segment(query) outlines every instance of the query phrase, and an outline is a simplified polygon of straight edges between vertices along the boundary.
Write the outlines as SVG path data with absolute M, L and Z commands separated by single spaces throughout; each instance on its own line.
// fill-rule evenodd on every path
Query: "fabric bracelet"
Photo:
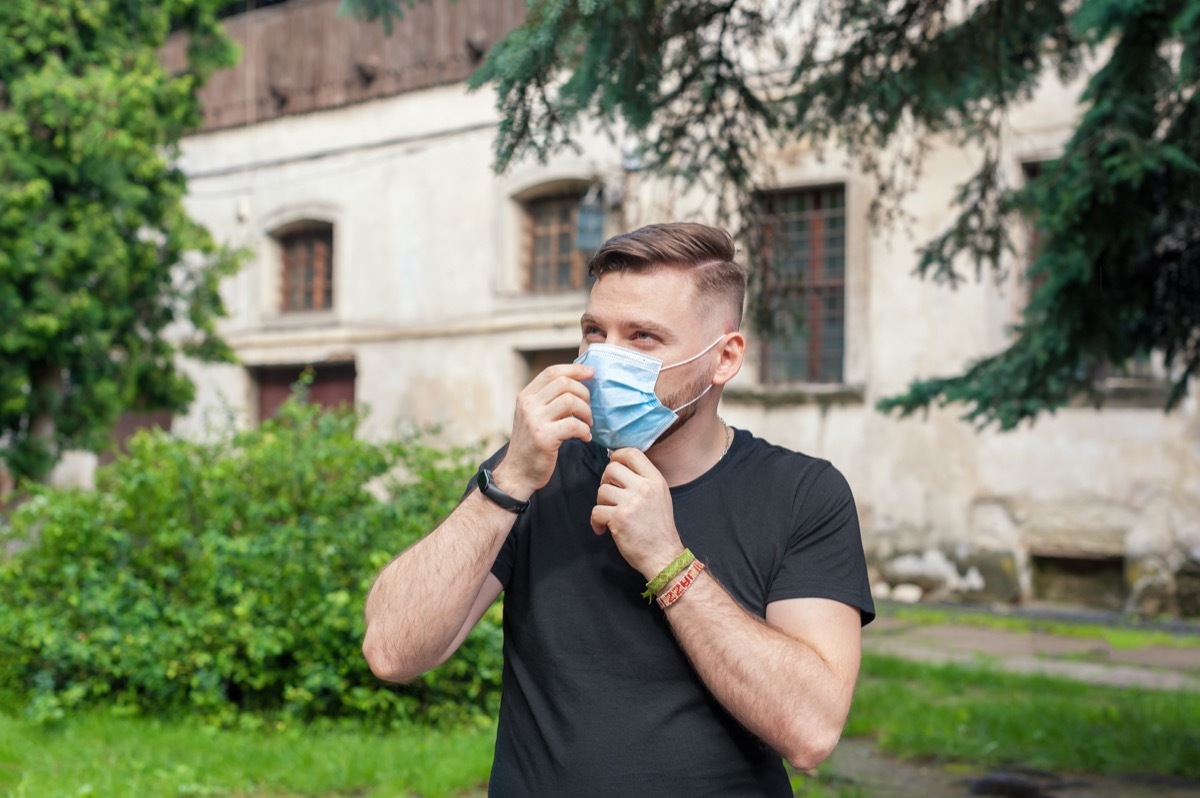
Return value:
M 704 564 L 698 560 L 693 562 L 685 574 L 668 590 L 658 597 L 658 603 L 664 610 L 680 599 L 687 590 L 705 569 Z
M 653 602 L 655 595 L 663 589 L 671 580 L 677 576 L 695 560 L 695 556 L 689 549 L 685 548 L 680 555 L 667 566 L 653 579 L 647 583 L 647 590 L 641 594 L 649 603 Z

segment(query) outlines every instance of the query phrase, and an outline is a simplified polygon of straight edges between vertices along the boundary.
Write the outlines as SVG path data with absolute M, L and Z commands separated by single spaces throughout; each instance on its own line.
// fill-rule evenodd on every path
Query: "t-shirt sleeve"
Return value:
M 516 538 L 515 532 L 520 524 L 515 524 L 507 537 L 492 566 L 491 572 L 503 585 L 507 586 L 511 575 L 515 558 Z M 506 444 L 482 463 L 481 467 L 493 468 L 502 460 L 507 448 Z M 473 491 L 478 489 L 476 478 L 473 474 L 462 496 L 463 500 Z
M 767 602 L 795 598 L 828 598 L 859 608 L 863 626 L 875 618 L 857 512 L 852 492 L 843 475 L 829 463 L 822 461 L 813 466 L 814 473 L 805 475 L 798 490 L 792 530 L 780 567 L 768 591 Z
M 516 553 L 516 531 L 518 526 L 514 525 L 492 565 L 491 573 L 507 588 L 513 570 Z

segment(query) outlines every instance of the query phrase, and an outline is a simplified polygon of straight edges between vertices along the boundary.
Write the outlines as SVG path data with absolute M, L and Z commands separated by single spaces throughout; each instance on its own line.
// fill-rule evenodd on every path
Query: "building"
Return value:
M 522 19 L 523 0 L 436 0 L 409 11 L 391 39 L 377 26 L 336 19 L 337 0 L 292 0 L 228 18 L 228 30 L 244 47 L 240 66 L 216 75 L 204 91 L 205 125 L 184 143 L 183 165 L 190 177 L 189 209 L 220 239 L 252 250 L 252 260 L 225 288 L 230 317 L 221 330 L 241 357 L 241 365 L 192 367 L 199 396 L 188 416 L 174 419 L 175 431 L 197 436 L 213 425 L 254 422 L 272 413 L 302 370 L 313 370 L 312 398 L 322 402 L 356 401 L 370 409 L 363 434 L 381 436 L 432 424 L 453 441 L 499 440 L 510 426 L 514 395 L 538 370 L 575 357 L 587 283 L 575 238 L 581 206 L 603 207 L 606 234 L 666 219 L 705 218 L 705 203 L 638 172 L 619 146 L 598 135 L 546 165 L 521 164 L 499 178 L 490 169 L 497 117 L 490 92 L 467 93 L 463 82 L 489 47 Z M 801 145 L 776 153 L 764 201 L 792 244 L 796 282 L 776 288 L 805 298 L 810 336 L 753 340 L 747 365 L 725 394 L 722 411 L 730 423 L 836 463 L 855 488 L 867 549 L 880 581 L 1003 601 L 1071 598 L 1115 609 L 1200 614 L 1200 421 L 1194 396 L 1172 415 L 1162 414 L 1162 389 L 1151 368 L 1133 379 L 1109 380 L 1106 409 L 1070 408 L 1014 433 L 977 432 L 950 409 L 907 420 L 881 416 L 873 405 L 918 377 L 949 373 L 1001 347 L 1026 298 L 1021 269 L 954 290 L 913 278 L 915 243 L 935 236 L 950 220 L 953 191 L 972 166 L 971 153 L 934 143 L 919 189 L 907 200 L 912 230 L 874 229 L 867 219 L 873 186 L 838 157 L 818 159 Z M 1049 86 L 1012 114 L 1007 167 L 1015 181 L 1057 153 L 1077 112 L 1074 87 Z M 183 42 L 173 41 L 163 58 L 179 62 Z

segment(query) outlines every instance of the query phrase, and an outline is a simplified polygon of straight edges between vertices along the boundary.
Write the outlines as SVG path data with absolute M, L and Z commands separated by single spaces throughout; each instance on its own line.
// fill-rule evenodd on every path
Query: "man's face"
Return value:
M 668 366 L 691 358 L 717 339 L 725 331 L 720 314 L 702 312 L 693 280 L 680 269 L 664 268 L 646 272 L 611 272 L 599 278 L 592 289 L 586 311 L 581 320 L 582 341 L 580 355 L 593 343 L 605 343 L 624 347 L 658 359 Z M 655 393 L 667 408 L 677 408 L 699 395 L 711 382 L 718 360 L 714 350 L 697 360 L 660 374 Z M 681 413 L 679 424 L 695 412 L 696 405 L 691 405 Z

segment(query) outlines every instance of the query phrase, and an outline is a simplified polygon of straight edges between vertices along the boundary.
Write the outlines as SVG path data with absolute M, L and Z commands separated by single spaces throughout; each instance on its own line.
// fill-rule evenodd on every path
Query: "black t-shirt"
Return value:
M 533 796 L 723 796 L 792 796 L 781 758 L 733 719 L 704 687 L 674 637 L 662 609 L 641 597 L 646 579 L 624 561 L 610 535 L 596 535 L 588 523 L 608 454 L 603 447 L 572 440 L 563 445 L 549 485 L 535 494 L 502 549 L 491 571 L 505 585 L 502 701 L 489 795 L 498 798 Z M 859 608 L 864 625 L 874 617 L 856 511 L 850 489 L 841 474 L 826 461 L 794 453 L 737 430 L 728 454 L 698 480 L 671 489 L 676 523 L 683 542 L 747 611 L 762 618 L 771 601 L 803 597 L 831 598 Z

